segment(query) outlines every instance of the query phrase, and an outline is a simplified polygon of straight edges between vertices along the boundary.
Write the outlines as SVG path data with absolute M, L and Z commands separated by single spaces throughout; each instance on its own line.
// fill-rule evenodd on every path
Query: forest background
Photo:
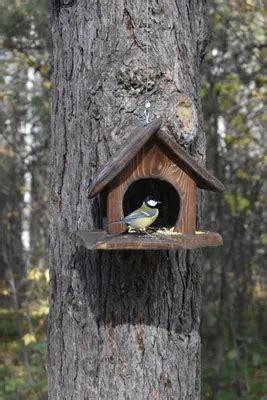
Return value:
M 222 248 L 206 250 L 202 281 L 203 292 L 202 311 L 202 399 L 227 400 L 245 399 L 267 400 L 267 287 L 266 255 L 267 243 L 267 118 L 266 112 L 267 94 L 267 43 L 266 39 L 267 9 L 262 0 L 210 0 L 211 39 L 202 67 L 202 87 L 201 91 L 207 143 L 207 166 L 225 183 L 226 191 L 222 196 L 210 193 L 205 196 L 205 226 L 222 234 L 226 241 Z M 47 0 L 2 0 L 0 12 L 0 190 L 0 399 L 47 400 L 46 356 L 46 330 L 48 310 L 48 233 L 50 110 L 50 97 L 52 66 L 52 50 L 48 4 Z

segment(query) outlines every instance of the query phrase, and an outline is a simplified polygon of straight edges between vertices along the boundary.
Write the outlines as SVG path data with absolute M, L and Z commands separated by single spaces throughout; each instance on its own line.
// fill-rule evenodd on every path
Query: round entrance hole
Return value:
M 175 188 L 167 182 L 162 180 L 150 178 L 141 179 L 134 182 L 130 185 L 125 194 L 123 200 L 123 211 L 125 216 L 140 207 L 145 197 L 150 195 L 163 203 L 158 206 L 159 210 L 159 216 L 152 226 L 157 227 L 174 227 L 179 217 L 180 205 L 180 198 Z

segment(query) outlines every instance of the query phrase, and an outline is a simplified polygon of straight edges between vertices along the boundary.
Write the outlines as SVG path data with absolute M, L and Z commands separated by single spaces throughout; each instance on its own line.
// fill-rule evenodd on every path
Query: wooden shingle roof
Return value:
M 162 142 L 171 151 L 173 155 L 179 159 L 180 163 L 184 164 L 187 171 L 190 171 L 198 186 L 200 188 L 217 192 L 222 192 L 224 189 L 224 185 L 203 166 L 200 164 L 190 155 L 173 139 L 165 134 L 160 128 L 163 120 L 159 118 L 143 127 L 136 130 L 129 141 L 118 151 L 115 154 L 97 174 L 91 183 L 88 190 L 89 197 L 91 198 L 96 195 L 121 172 L 153 135 Z

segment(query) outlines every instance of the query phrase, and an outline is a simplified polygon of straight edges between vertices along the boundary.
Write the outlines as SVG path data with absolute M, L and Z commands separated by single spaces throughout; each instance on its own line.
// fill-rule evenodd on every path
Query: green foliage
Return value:
M 226 75 L 225 74 L 223 82 L 219 82 L 215 85 L 215 89 L 217 93 L 217 94 L 229 97 L 234 98 L 239 91 L 240 89 L 240 77 L 235 73 L 231 73 Z
M 260 237 L 261 242 L 263 245 L 267 245 L 267 233 L 263 233 Z
M 14 311 L 13 310 L 1 309 L 0 312 L 0 337 L 4 338 L 9 337 L 12 341 L 12 338 L 17 336 L 16 321 L 16 316 Z
M 235 193 L 231 193 L 227 192 L 224 195 L 224 199 L 230 210 L 231 214 L 231 215 L 236 216 L 240 215 L 240 213 L 247 212 L 249 211 L 250 204 L 249 199 L 246 198 L 241 195 L 240 192 Z
M 50 64 L 51 45 L 48 15 L 48 4 L 46 0 L 2 0 L 0 8 L 0 41 L 1 49 L 0 82 L 1 86 L 0 97 L 0 178 L 2 184 L 0 190 L 0 218 L 5 234 L 1 241 L 0 263 L 2 273 L 8 278 L 4 281 L 2 275 L 0 281 L 0 297 L 2 308 L 0 312 L 0 399 L 7 400 L 15 399 L 36 400 L 46 393 L 47 383 L 45 367 L 46 345 L 46 324 L 48 309 L 47 299 L 48 295 L 48 283 L 46 269 L 40 267 L 46 265 L 47 217 L 47 153 L 50 126 L 49 105 L 49 94 L 51 69 Z M 25 173 L 31 173 L 31 213 L 28 221 L 32 242 L 29 254 L 25 254 L 21 240 L 22 232 L 22 223 L 25 219 L 24 210 L 24 196 L 30 190 L 25 183 Z M 25 265 L 24 260 L 28 260 L 28 273 L 25 277 Z M 12 284 L 12 273 L 14 278 L 14 288 Z
M 218 400 L 227 400 L 231 399 L 236 400 L 240 399 L 253 400 L 260 400 L 265 398 L 267 391 L 267 346 L 265 342 L 252 337 L 244 340 L 238 351 L 235 349 L 230 349 L 226 355 L 223 367 L 223 380 L 221 384 L 218 396 Z M 207 367 L 204 371 L 204 383 L 202 394 L 203 400 L 208 400 L 213 399 L 212 388 L 209 382 L 213 372 L 211 368 Z M 241 358 L 241 364 L 239 381 L 237 382 L 235 373 L 237 366 L 236 364 L 237 358 Z M 238 384 L 243 395 L 238 396 L 234 391 Z
M 265 167 L 267 167 L 267 154 L 262 154 L 260 158 L 260 160 Z
M 244 180 L 245 180 L 249 179 L 249 175 L 248 175 L 247 171 L 246 171 L 242 168 L 238 168 L 238 171 L 237 169 L 236 175 L 239 179 Z
M 31 268 L 28 273 L 25 282 L 24 280 L 23 291 L 19 294 L 22 299 L 21 306 L 17 312 L 11 308 L 12 304 L 11 292 L 10 289 L 2 284 L 2 289 L 0 296 L 5 297 L 8 308 L 1 310 L 0 329 L 0 337 L 2 338 L 0 346 L 0 359 L 4 362 L 0 368 L 0 399 L 7 400 L 17 398 L 26 400 L 30 399 L 37 400 L 41 394 L 46 392 L 47 382 L 45 367 L 46 349 L 47 347 L 45 329 L 46 331 L 46 320 L 48 312 L 48 274 L 47 270 L 38 268 Z M 29 361 L 29 369 L 25 365 L 25 351 Z M 21 324 L 19 329 L 18 318 Z M 30 380 L 29 373 L 32 375 Z
M 236 359 L 238 357 L 238 353 L 236 349 L 232 349 L 230 350 L 229 350 L 226 356 L 228 360 L 232 361 Z
M 216 224 L 218 231 L 222 232 L 225 240 L 223 249 L 219 250 L 206 261 L 207 266 L 204 272 L 204 279 L 203 330 L 203 356 L 204 370 L 203 399 L 221 400 L 226 399 L 267 400 L 266 374 L 267 346 L 262 332 L 266 331 L 266 246 L 267 168 L 266 145 L 266 109 L 267 105 L 266 76 L 267 63 L 266 40 L 263 33 L 266 29 L 267 15 L 262 3 L 254 0 L 246 1 L 228 1 L 213 0 L 210 12 L 213 25 L 213 39 L 210 46 L 210 52 L 206 60 L 205 80 L 203 84 L 202 95 L 208 145 L 207 150 L 207 160 L 225 184 L 226 191 L 222 200 L 215 200 L 210 194 L 205 215 L 216 215 Z M 211 218 L 207 223 L 208 229 L 215 220 Z

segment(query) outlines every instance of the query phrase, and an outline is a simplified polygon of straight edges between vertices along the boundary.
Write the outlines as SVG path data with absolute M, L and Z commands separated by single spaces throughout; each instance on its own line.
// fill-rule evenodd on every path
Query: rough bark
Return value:
M 178 399 L 195 400 L 200 398 L 200 278 L 201 256 L 200 251 L 134 251 L 90 252 L 77 244 L 73 232 L 80 229 L 99 228 L 102 215 L 100 198 L 89 201 L 86 190 L 96 171 L 137 127 L 144 125 L 146 20 L 145 2 L 138 0 L 101 1 L 97 0 L 63 1 L 53 0 L 54 83 L 52 113 L 50 288 L 50 302 L 48 367 L 50 399 Z M 165 115 L 165 130 L 200 161 L 204 158 L 205 148 L 198 92 L 199 64 L 204 52 L 207 35 L 205 1 L 189 0 L 159 2 L 152 0 L 150 4 L 149 41 L 149 96 L 152 106 L 152 118 Z

